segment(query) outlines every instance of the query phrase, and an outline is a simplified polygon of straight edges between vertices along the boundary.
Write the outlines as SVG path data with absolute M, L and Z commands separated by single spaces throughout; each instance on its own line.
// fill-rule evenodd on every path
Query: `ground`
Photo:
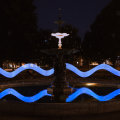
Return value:
M 81 120 L 79 119 L 86 120 L 119 120 L 120 118 L 119 114 L 120 116 L 120 111 L 116 111 L 116 112 L 107 113 L 95 115 L 80 116 L 68 117 L 45 117 L 47 116 L 43 117 L 39 117 L 31 116 L 33 117 L 25 116 L 17 115 L 6 113 L 0 113 L 0 120 L 74 120 L 72 119 L 77 120 Z

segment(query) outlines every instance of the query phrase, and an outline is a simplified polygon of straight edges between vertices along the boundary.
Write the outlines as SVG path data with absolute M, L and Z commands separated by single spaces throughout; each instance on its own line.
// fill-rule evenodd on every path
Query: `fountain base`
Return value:
M 56 103 L 66 103 L 66 99 L 68 96 L 69 93 L 70 95 L 73 91 L 73 88 L 67 87 L 61 88 L 63 87 L 51 87 L 47 88 L 47 93 L 52 95 L 53 98 Z
M 62 94 L 67 95 L 72 93 L 73 92 L 73 88 L 67 87 L 62 88 L 60 87 L 51 87 L 47 88 L 47 93 L 50 94 L 54 95 L 55 94 Z

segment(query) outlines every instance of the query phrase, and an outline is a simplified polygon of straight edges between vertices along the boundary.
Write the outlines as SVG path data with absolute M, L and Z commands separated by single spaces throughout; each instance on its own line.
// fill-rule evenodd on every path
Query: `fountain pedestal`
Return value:
M 66 103 L 66 99 L 68 96 L 68 95 L 72 93 L 73 89 L 73 88 L 68 87 L 62 88 L 64 87 L 50 87 L 48 88 L 47 89 L 47 93 L 52 95 L 53 98 L 55 102 L 60 103 Z
M 69 97 L 67 96 L 73 92 L 73 88 L 71 88 L 70 89 L 69 84 L 66 80 L 66 66 L 64 56 L 66 54 L 72 54 L 76 52 L 78 52 L 78 50 L 64 49 L 48 49 L 50 50 L 46 49 L 48 50 L 42 50 L 40 51 L 51 55 L 56 55 L 56 59 L 55 59 L 53 64 L 54 68 L 54 80 L 51 84 L 51 87 L 47 88 L 47 92 L 48 94 L 52 94 L 53 98 L 54 98 L 55 102 L 60 103 L 64 103 L 66 102 L 66 98 Z

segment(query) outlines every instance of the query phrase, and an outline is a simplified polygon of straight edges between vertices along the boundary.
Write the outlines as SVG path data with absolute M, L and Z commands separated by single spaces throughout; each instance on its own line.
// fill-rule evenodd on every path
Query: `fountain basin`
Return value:
M 5 112 L 10 113 L 23 115 L 36 116 L 78 116 L 82 115 L 99 114 L 104 113 L 111 112 L 115 111 L 120 110 L 120 101 L 118 100 L 114 100 L 116 101 L 99 102 L 80 103 L 72 103 L 74 104 L 68 103 L 36 103 L 27 103 L 21 102 L 5 101 L 7 102 L 0 101 L 0 105 L 1 107 L 0 112 Z
M 1 100 L 0 101 L 0 105 L 2 109 L 0 109 L 0 112 L 6 112 L 16 114 L 26 115 L 33 116 L 76 116 L 83 115 L 98 114 L 110 112 L 114 112 L 115 111 L 120 110 L 120 101 L 119 99 L 115 99 L 117 100 L 103 101 L 85 102 L 73 103 L 35 103 L 37 102 L 32 103 L 28 103 L 20 101 Z M 111 84 L 95 83 L 98 85 L 106 86 L 108 87 L 113 85 L 113 87 L 119 88 L 120 85 L 118 84 Z M 10 86 L 14 87 L 16 86 L 15 84 L 7 85 L 2 87 L 2 85 L 0 86 L 3 88 L 10 87 Z M 20 83 L 19 86 L 24 86 L 32 84 L 33 83 Z M 82 86 L 86 84 L 86 82 L 82 82 L 83 85 Z M 77 85 L 80 85 L 78 82 Z M 42 83 L 38 83 L 36 84 L 40 84 Z M 75 82 L 74 85 L 76 84 Z M 18 84 L 16 85 L 18 86 Z

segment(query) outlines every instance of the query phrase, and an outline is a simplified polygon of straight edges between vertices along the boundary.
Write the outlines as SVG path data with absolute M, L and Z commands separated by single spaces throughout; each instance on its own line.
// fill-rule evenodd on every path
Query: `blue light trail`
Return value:
M 66 100 L 66 102 L 71 102 L 75 99 L 80 95 L 84 93 L 88 95 L 92 96 L 98 100 L 101 101 L 107 101 L 111 99 L 120 94 L 120 89 L 118 89 L 112 92 L 107 95 L 103 96 L 100 96 L 98 95 L 88 88 L 84 87 L 81 88 L 77 89 L 76 90 L 76 91 L 70 95 L 69 96 Z M 30 102 L 34 102 L 45 96 L 50 96 L 52 95 L 47 93 L 47 89 L 41 91 L 37 94 L 33 96 L 29 97 L 26 97 L 22 95 L 15 90 L 11 88 L 9 88 L 5 90 L 0 93 L 0 99 L 9 94 L 11 94 L 15 96 L 21 100 L 25 102 L 32 103 Z
M 31 69 L 45 76 L 49 76 L 53 74 L 54 72 L 54 68 L 53 68 L 49 70 L 43 70 L 43 69 L 39 67 L 34 64 L 28 63 L 30 64 L 25 64 L 25 65 L 20 67 L 14 71 L 12 72 L 8 72 L 6 71 L 1 68 L 0 69 L 0 74 L 1 74 L 6 77 L 8 78 L 12 78 L 14 77 L 21 72 L 27 69 Z M 89 76 L 98 70 L 103 69 L 108 71 L 112 73 L 117 76 L 120 76 L 120 71 L 117 70 L 110 66 L 106 64 L 101 64 L 95 67 L 88 71 L 84 72 L 81 71 L 74 66 L 68 63 L 66 63 L 66 69 L 68 69 L 72 71 L 78 75 L 78 76 L 83 77 L 87 77 Z
M 84 94 L 84 93 L 93 97 L 100 101 L 107 101 L 111 99 L 120 94 L 120 89 L 118 89 L 112 92 L 107 95 L 103 96 L 100 96 L 98 95 L 88 88 L 84 87 L 77 89 L 75 92 L 70 95 L 69 96 L 66 100 L 66 102 L 71 102 L 79 96 L 79 95 Z
M 51 95 L 47 93 L 47 89 L 41 91 L 37 94 L 31 97 L 26 97 L 22 95 L 15 90 L 11 88 L 9 88 L 5 90 L 0 93 L 0 99 L 5 96 L 9 94 L 11 94 L 15 96 L 21 100 L 25 102 L 32 103 L 30 102 L 34 102 L 43 97 L 47 95 L 47 96 L 51 96 Z
M 4 70 L 1 68 L 0 69 L 0 74 L 1 74 L 6 77 L 9 78 L 13 78 L 14 77 L 21 72 L 27 69 L 31 69 L 45 76 L 49 76 L 53 74 L 54 73 L 54 69 L 53 68 L 49 70 L 44 70 L 36 65 L 34 64 L 29 63 L 27 64 L 26 64 L 18 68 L 14 71 L 12 72 L 8 72 Z
M 101 64 L 95 67 L 88 71 L 84 72 L 81 71 L 74 66 L 68 63 L 66 63 L 66 68 L 72 71 L 78 75 L 78 76 L 83 77 L 88 77 L 98 70 L 103 69 L 108 71 L 112 73 L 117 76 L 120 76 L 120 71 L 119 71 L 115 69 L 109 65 L 105 64 Z

